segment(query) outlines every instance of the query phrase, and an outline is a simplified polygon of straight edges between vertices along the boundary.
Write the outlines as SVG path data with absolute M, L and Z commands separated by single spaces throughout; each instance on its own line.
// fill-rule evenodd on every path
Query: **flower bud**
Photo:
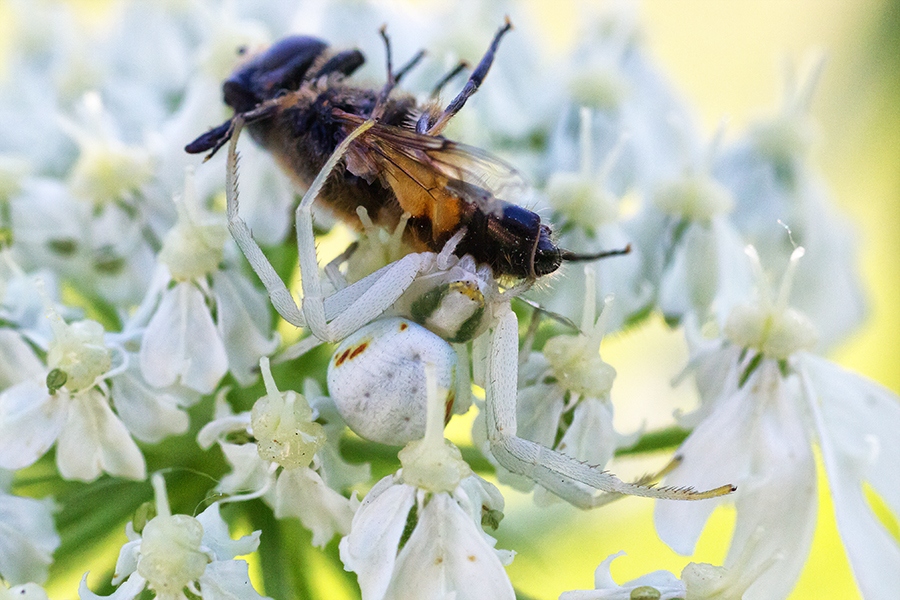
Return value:
M 174 515 L 170 516 L 158 516 L 147 523 L 143 531 L 137 571 L 159 595 L 175 597 L 188 583 L 197 580 L 204 572 L 210 560 L 200 549 L 203 532 L 203 527 L 196 519 L 187 515 Z

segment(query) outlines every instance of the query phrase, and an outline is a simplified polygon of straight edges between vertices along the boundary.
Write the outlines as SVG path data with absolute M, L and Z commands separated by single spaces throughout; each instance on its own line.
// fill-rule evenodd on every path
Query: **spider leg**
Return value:
M 226 176 L 227 213 L 229 230 L 250 264 L 261 280 L 277 312 L 288 322 L 298 327 L 308 327 L 318 339 L 331 342 L 339 340 L 381 314 L 400 296 L 419 272 L 421 266 L 429 262 L 420 254 L 411 254 L 329 297 L 333 321 L 326 320 L 325 300 L 318 265 L 312 221 L 311 206 L 326 180 L 352 141 L 371 126 L 365 123 L 355 130 L 338 146 L 304 196 L 296 211 L 297 235 L 303 293 L 302 309 L 297 303 L 253 238 L 248 226 L 239 215 L 236 144 L 243 125 L 242 117 L 234 117 L 234 131 L 229 148 Z
M 395 303 L 420 272 L 431 264 L 431 253 L 409 254 L 337 293 L 333 298 L 325 299 L 318 263 L 312 217 L 312 205 L 331 173 L 345 154 L 351 143 L 375 123 L 369 119 L 354 130 L 338 145 L 304 195 L 295 212 L 298 250 L 303 294 L 302 303 L 303 318 L 313 334 L 323 341 L 336 342 L 380 315 Z M 336 313 L 330 322 L 326 310 L 326 300 L 330 309 Z
M 240 115 L 236 115 L 231 122 L 233 126 L 227 159 L 226 176 L 227 224 L 230 232 L 253 269 L 262 282 L 277 312 L 288 322 L 298 327 L 305 327 L 306 323 L 302 313 L 293 297 L 254 239 L 245 221 L 239 217 L 238 170 L 238 157 L 236 146 L 244 121 Z
M 518 355 L 518 323 L 514 312 L 507 310 L 499 319 L 492 332 L 488 351 L 486 383 L 486 416 L 487 436 L 492 454 L 503 467 L 516 474 L 527 476 L 545 488 L 577 506 L 587 508 L 600 505 L 623 494 L 663 499 L 694 500 L 717 497 L 731 492 L 734 488 L 729 484 L 702 493 L 689 489 L 655 488 L 642 483 L 626 483 L 606 471 L 516 435 L 516 410 Z M 586 489 L 577 484 L 583 484 L 594 490 Z

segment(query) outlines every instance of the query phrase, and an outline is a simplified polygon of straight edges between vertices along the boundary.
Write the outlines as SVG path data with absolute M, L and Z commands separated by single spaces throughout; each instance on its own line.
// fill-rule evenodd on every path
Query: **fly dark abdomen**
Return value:
M 498 210 L 488 213 L 473 203 L 467 203 L 459 225 L 466 228 L 466 233 L 456 248 L 455 253 L 459 257 L 469 254 L 479 263 L 489 265 L 495 274 L 525 279 L 538 277 L 556 271 L 561 263 L 561 253 L 551 238 L 549 228 L 541 222 L 537 214 L 516 205 L 501 201 Z M 407 225 L 407 236 L 413 238 L 418 245 L 434 252 L 440 252 L 450 235 L 433 239 L 429 219 L 411 218 Z

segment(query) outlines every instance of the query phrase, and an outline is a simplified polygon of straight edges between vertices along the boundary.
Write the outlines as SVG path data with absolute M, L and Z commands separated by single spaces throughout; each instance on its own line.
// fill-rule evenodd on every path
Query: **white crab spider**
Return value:
M 301 309 L 253 239 L 247 225 L 238 215 L 236 143 L 244 121 L 236 115 L 229 150 L 226 177 L 227 211 L 229 229 L 254 270 L 262 281 L 278 313 L 295 326 L 309 328 L 314 337 L 327 342 L 337 342 L 356 332 L 393 307 L 407 291 L 422 285 L 424 293 L 436 285 L 426 285 L 429 278 L 436 279 L 439 286 L 449 283 L 446 273 L 467 259 L 456 259 L 452 252 L 461 235 L 454 236 L 441 253 L 426 252 L 409 254 L 329 296 L 324 296 L 316 251 L 311 208 L 323 185 L 352 142 L 375 123 L 371 120 L 365 121 L 341 142 L 313 181 L 296 209 L 296 232 L 303 295 Z M 518 321 L 508 301 L 528 285 L 488 294 L 485 300 L 485 320 L 477 329 L 487 327 L 486 373 L 485 377 L 487 438 L 492 454 L 509 471 L 526 476 L 573 504 L 582 507 L 596 506 L 603 493 L 624 494 L 664 499 L 702 499 L 726 494 L 734 489 L 729 484 L 703 493 L 688 489 L 655 488 L 624 482 L 610 473 L 516 435 L 516 408 L 518 357 Z M 409 389 L 397 390 L 388 401 L 397 406 L 420 407 L 424 432 L 426 397 L 421 357 L 437 362 L 452 370 L 451 360 L 445 360 L 450 347 L 446 341 L 441 351 L 435 337 L 421 336 L 407 343 L 409 347 L 422 343 L 419 359 L 402 363 L 417 366 L 419 376 L 403 374 L 410 381 L 420 381 L 415 398 Z M 489 270 L 477 269 L 468 273 L 470 281 L 478 281 L 492 292 L 498 288 Z M 370 335 L 380 329 L 399 329 L 401 322 L 395 321 L 388 325 L 374 325 L 356 335 Z M 358 416 L 346 415 L 348 422 L 365 419 L 366 412 Z M 379 427 L 400 428 L 399 424 L 386 422 Z M 358 399 L 349 401 L 363 407 L 369 406 Z M 601 494 L 578 487 L 580 482 Z M 342 345 L 336 354 L 344 353 L 348 348 Z M 376 382 L 369 385 L 381 387 L 385 382 Z M 380 354 L 389 351 L 378 345 Z M 365 389 L 361 386 L 350 386 L 355 390 Z

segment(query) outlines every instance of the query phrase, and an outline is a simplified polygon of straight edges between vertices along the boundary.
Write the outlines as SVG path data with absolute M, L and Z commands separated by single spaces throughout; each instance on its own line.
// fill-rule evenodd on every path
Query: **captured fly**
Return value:
M 512 166 L 480 149 L 445 139 L 440 133 L 485 79 L 502 37 L 512 28 L 507 19 L 460 93 L 443 110 L 435 100 L 421 105 L 409 94 L 392 92 L 399 81 L 425 54 L 420 52 L 397 72 L 392 71 L 390 46 L 383 30 L 388 60 L 388 81 L 381 90 L 355 86 L 347 80 L 366 60 L 359 50 L 331 51 L 324 41 L 308 36 L 289 36 L 244 62 L 223 84 L 224 100 L 246 124 L 253 138 L 273 155 L 281 166 L 301 187 L 307 187 L 343 138 L 368 119 L 376 123 L 352 143 L 341 165 L 329 178 L 319 197 L 339 218 L 360 229 L 357 207 L 364 207 L 375 223 L 392 230 L 405 212 L 410 215 L 403 238 L 414 250 L 438 252 L 453 235 L 465 227 L 465 233 L 454 252 L 490 266 L 496 276 L 531 280 L 556 271 L 564 260 L 590 260 L 628 251 L 622 250 L 582 256 L 559 248 L 552 238 L 551 229 L 533 212 L 502 199 L 503 191 L 526 186 L 522 177 Z M 184 148 L 190 153 L 215 152 L 231 138 L 233 118 L 197 138 Z M 462 68 L 462 64 L 439 82 L 435 93 Z

